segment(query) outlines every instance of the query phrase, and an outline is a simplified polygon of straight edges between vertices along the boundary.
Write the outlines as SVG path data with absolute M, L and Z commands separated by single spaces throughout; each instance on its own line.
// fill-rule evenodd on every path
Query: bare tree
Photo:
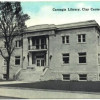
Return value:
M 0 2 L 0 33 L 1 39 L 2 37 L 5 42 L 5 48 L 0 47 L 0 53 L 3 58 L 4 58 L 7 63 L 6 73 L 7 75 L 6 80 L 9 80 L 9 72 L 10 62 L 12 54 L 15 49 L 15 45 L 13 45 L 13 42 L 16 37 L 20 35 L 22 35 L 22 33 L 26 27 L 25 25 L 25 21 L 29 19 L 29 16 L 28 15 L 23 13 L 22 9 L 21 4 L 20 2 Z

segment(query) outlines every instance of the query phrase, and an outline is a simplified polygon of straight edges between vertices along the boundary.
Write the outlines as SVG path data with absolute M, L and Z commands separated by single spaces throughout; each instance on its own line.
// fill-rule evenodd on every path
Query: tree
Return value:
M 5 43 L 5 48 L 1 47 L 0 48 L 0 53 L 3 58 L 4 58 L 7 64 L 6 73 L 7 77 L 6 75 L 6 80 L 9 80 L 9 70 L 11 57 L 14 50 L 15 50 L 14 39 L 18 36 L 22 35 L 23 32 L 26 27 L 25 22 L 25 21 L 29 19 L 29 16 L 28 15 L 23 13 L 22 9 L 21 4 L 20 2 L 0 2 L 0 37 L 2 37 L 4 39 Z

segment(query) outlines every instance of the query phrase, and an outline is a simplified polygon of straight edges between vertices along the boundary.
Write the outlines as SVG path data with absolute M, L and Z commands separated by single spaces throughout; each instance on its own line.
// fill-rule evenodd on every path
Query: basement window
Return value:
M 63 74 L 63 80 L 70 80 L 70 74 Z
M 7 78 L 7 74 L 3 74 L 3 79 L 6 79 Z
M 79 80 L 87 80 L 87 74 L 79 74 Z

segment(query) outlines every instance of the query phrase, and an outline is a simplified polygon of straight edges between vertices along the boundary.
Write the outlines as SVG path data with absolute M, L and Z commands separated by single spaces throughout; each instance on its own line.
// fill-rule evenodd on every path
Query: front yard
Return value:
M 35 89 L 33 88 L 38 89 L 43 89 L 58 90 L 73 91 L 78 91 L 93 92 L 100 92 L 100 82 L 85 81 L 78 82 L 70 81 L 66 81 L 54 80 L 50 80 L 52 81 L 48 81 L 34 82 L 26 83 L 8 84 L 0 85 L 0 86 L 9 87 L 13 87 L 26 88 L 30 88 L 33 89 L 31 88 Z

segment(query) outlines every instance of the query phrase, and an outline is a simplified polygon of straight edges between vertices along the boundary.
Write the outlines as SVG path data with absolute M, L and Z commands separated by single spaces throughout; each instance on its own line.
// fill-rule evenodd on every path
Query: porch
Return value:
M 36 52 L 32 51 L 28 53 L 28 67 L 26 68 L 31 69 L 33 69 L 37 71 L 43 71 L 44 68 L 48 67 L 48 51 L 40 51 Z

